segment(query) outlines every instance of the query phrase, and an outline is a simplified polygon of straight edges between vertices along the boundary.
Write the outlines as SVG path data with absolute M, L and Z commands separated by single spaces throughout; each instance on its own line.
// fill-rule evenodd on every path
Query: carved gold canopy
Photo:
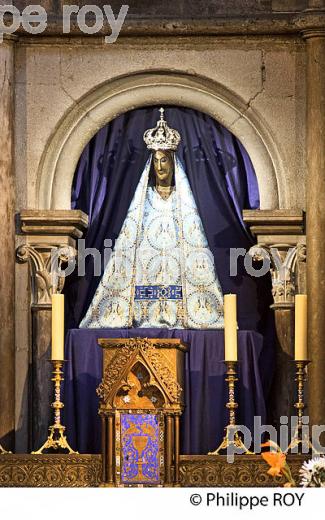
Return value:
M 99 411 L 120 410 L 133 410 L 137 409 L 181 412 L 184 406 L 183 393 L 183 357 L 187 347 L 177 339 L 167 339 L 128 338 L 124 339 L 99 339 L 99 345 L 104 348 L 103 379 L 97 390 L 101 402 Z

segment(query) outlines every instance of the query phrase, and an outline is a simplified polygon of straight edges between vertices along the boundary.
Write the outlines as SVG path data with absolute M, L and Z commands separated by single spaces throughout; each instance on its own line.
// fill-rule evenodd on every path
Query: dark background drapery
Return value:
M 244 248 L 248 250 L 253 243 L 241 219 L 242 208 L 259 208 L 259 197 L 256 176 L 248 155 L 238 139 L 225 128 L 206 114 L 187 108 L 165 107 L 165 117 L 169 125 L 180 132 L 182 140 L 177 152 L 185 168 L 203 223 L 210 248 L 214 256 L 216 269 L 224 293 L 236 293 L 238 297 L 238 321 L 240 329 L 266 331 L 270 290 L 269 277 L 253 278 L 246 273 L 241 256 L 238 261 L 238 274 L 234 277 L 229 277 L 230 248 Z M 85 247 L 103 251 L 105 239 L 115 240 L 120 231 L 149 153 L 143 141 L 143 134 L 146 129 L 154 127 L 160 115 L 157 107 L 136 109 L 121 115 L 101 129 L 86 146 L 79 161 L 73 181 L 72 196 L 72 209 L 82 209 L 89 217 L 89 227 L 86 237 Z M 100 279 L 94 275 L 93 257 L 89 255 L 86 259 L 86 276 L 78 277 L 76 273 L 68 277 L 65 288 L 67 305 L 67 328 L 77 327 L 89 306 Z

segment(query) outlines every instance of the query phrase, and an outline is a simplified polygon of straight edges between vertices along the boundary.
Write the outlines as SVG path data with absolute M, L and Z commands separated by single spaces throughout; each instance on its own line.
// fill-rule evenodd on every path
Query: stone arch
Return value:
M 172 104 L 192 108 L 206 113 L 217 120 L 232 132 L 244 145 L 253 163 L 258 180 L 261 202 L 261 209 L 273 209 L 286 206 L 286 184 L 279 152 L 267 126 L 253 109 L 248 107 L 242 99 L 218 83 L 196 76 L 180 73 L 155 72 L 157 73 L 140 73 L 120 78 L 104 83 L 78 101 L 62 119 L 51 137 L 41 160 L 37 176 L 36 198 L 39 209 L 70 209 L 71 186 L 76 166 L 84 147 L 100 128 L 120 114 L 138 107 L 159 104 Z

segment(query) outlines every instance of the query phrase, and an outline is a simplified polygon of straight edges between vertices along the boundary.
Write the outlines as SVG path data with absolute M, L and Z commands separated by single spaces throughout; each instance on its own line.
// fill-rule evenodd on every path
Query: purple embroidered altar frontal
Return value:
M 64 423 L 67 428 L 67 438 L 72 447 L 82 453 L 100 453 L 101 424 L 98 414 L 99 401 L 95 390 L 102 379 L 102 350 L 97 343 L 98 338 L 125 338 L 129 337 L 168 338 L 179 338 L 190 347 L 185 359 L 185 399 L 186 407 L 181 419 L 181 454 L 205 454 L 218 446 L 224 434 L 224 428 L 228 421 L 228 412 L 225 406 L 227 399 L 227 386 L 224 380 L 225 366 L 223 362 L 224 356 L 224 330 L 158 329 L 140 329 L 70 329 L 67 334 L 65 355 L 66 359 L 64 390 Z M 260 416 L 262 424 L 265 424 L 266 414 L 264 389 L 268 388 L 272 374 L 263 361 L 264 342 L 262 335 L 254 331 L 238 331 L 239 380 L 236 389 L 236 399 L 239 405 L 237 412 L 237 424 L 243 424 L 253 432 L 254 416 Z

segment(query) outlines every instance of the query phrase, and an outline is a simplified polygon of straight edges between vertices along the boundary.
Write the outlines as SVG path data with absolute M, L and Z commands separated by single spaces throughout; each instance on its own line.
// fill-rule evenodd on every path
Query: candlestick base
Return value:
M 0 443 L 0 455 L 9 454 L 13 452 L 7 451 L 5 450 L 1 445 Z
M 53 376 L 52 380 L 54 383 L 54 389 L 55 399 L 51 406 L 54 408 L 54 425 L 49 427 L 49 435 L 47 439 L 40 449 L 31 453 L 34 454 L 43 454 L 44 450 L 52 449 L 56 450 L 61 449 L 65 449 L 71 454 L 78 453 L 71 448 L 64 434 L 65 428 L 61 423 L 61 410 L 64 406 L 63 402 L 61 402 L 61 383 L 63 380 L 63 374 L 62 369 L 64 361 L 62 360 L 52 360 L 53 366 Z
M 300 427 L 299 425 L 295 430 L 294 434 L 288 447 L 285 451 L 284 453 L 288 453 L 291 449 L 292 452 L 295 448 L 299 448 L 298 449 L 295 453 L 304 454 L 308 454 L 310 450 L 314 453 L 312 454 L 318 454 L 313 445 L 308 434 L 306 433 L 303 434 L 301 425 Z M 307 452 L 304 448 L 305 448 L 308 447 L 308 448 Z
M 64 436 L 65 427 L 61 425 L 54 425 L 49 427 L 49 435 L 47 439 L 40 449 L 31 453 L 34 454 L 43 454 L 44 451 L 50 449 L 58 450 L 59 449 L 64 449 L 68 450 L 69 454 L 74 454 L 78 453 L 71 448 L 67 440 L 65 434 Z
M 229 449 L 232 446 L 238 449 L 243 450 L 243 454 L 255 454 L 247 449 L 244 444 L 239 435 L 238 431 L 230 432 L 236 428 L 235 426 L 229 425 L 226 428 L 226 434 L 218 448 L 212 452 L 209 452 L 208 455 L 218 455 L 221 451 Z

